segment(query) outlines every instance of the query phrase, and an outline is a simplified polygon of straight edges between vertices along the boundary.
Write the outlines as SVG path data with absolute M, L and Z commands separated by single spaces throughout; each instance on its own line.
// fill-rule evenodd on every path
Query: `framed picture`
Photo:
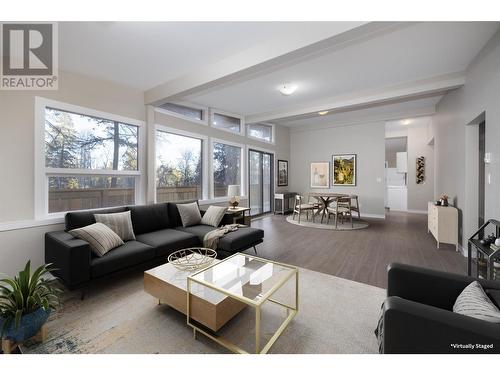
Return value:
M 340 155 L 332 155 L 333 163 L 333 186 L 356 186 L 356 154 L 342 154 Z
M 310 179 L 311 183 L 310 184 L 311 188 L 329 188 L 330 170 L 330 162 L 312 162 L 310 166 Z
M 284 160 L 278 160 L 278 186 L 288 186 L 288 161 Z

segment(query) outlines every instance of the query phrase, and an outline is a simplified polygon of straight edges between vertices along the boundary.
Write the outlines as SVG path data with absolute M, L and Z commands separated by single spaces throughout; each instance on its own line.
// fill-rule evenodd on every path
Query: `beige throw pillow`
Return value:
M 193 203 L 181 204 L 176 205 L 178 209 L 181 219 L 183 227 L 187 227 L 195 225 L 200 224 L 201 220 L 201 216 L 197 202 L 191 202 Z
M 106 214 L 94 214 L 96 222 L 104 224 L 114 231 L 123 241 L 135 240 L 135 237 L 131 220 L 131 214 L 129 210 L 125 212 Z
M 201 224 L 210 225 L 208 226 L 218 227 L 227 210 L 227 207 L 217 206 L 209 206 L 209 207 L 203 216 L 201 220 Z
M 120 237 L 107 226 L 101 223 L 96 223 L 85 227 L 74 229 L 69 231 L 70 234 L 77 238 L 79 238 L 89 243 L 92 250 L 98 257 L 102 257 L 108 252 L 113 249 L 124 244 Z

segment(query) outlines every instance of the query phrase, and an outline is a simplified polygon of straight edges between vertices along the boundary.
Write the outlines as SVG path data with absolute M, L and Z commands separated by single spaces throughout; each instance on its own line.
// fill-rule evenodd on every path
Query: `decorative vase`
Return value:
M 19 327 L 15 329 L 15 323 L 13 319 L 5 328 L 3 333 L 2 338 L 7 339 L 13 342 L 22 342 L 36 335 L 40 330 L 43 325 L 47 320 L 50 314 L 50 310 L 47 311 L 41 307 L 33 312 L 22 316 Z M 4 322 L 4 318 L 0 318 L 0 327 L 2 327 Z

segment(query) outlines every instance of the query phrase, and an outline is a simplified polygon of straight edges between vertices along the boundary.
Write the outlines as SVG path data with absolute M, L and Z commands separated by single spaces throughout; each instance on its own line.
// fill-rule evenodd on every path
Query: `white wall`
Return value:
M 427 212 L 427 203 L 434 200 L 434 146 L 428 144 L 428 128 L 429 118 L 426 118 L 421 124 L 413 126 L 409 126 L 408 131 L 408 174 L 407 178 L 408 196 L 408 211 Z M 423 184 L 416 184 L 416 159 L 423 155 L 425 159 L 425 176 Z
M 357 183 L 356 187 L 331 186 L 328 191 L 355 194 L 359 195 L 362 214 L 381 217 L 385 216 L 384 201 L 385 122 L 374 122 L 355 125 L 310 130 L 306 128 L 292 129 L 290 133 L 290 174 L 291 182 L 290 191 L 305 193 L 319 190 L 310 188 L 310 162 L 330 161 L 330 181 L 332 178 L 332 154 L 357 154 Z
M 486 218 L 500 218 L 500 201 L 498 197 L 498 188 L 500 181 L 500 149 L 498 145 L 500 135 L 500 32 L 497 32 L 467 69 L 465 86 L 447 94 L 438 105 L 436 114 L 433 120 L 433 131 L 435 136 L 437 192 L 450 195 L 454 204 L 458 207 L 460 212 L 459 219 L 460 229 L 459 239 L 462 246 L 466 247 L 467 239 L 477 227 L 469 218 L 477 215 L 473 200 L 477 199 L 470 185 L 478 183 L 473 178 L 471 174 L 467 175 L 467 159 L 471 158 L 471 146 L 469 142 L 473 141 L 474 137 L 466 134 L 471 131 L 468 125 L 484 111 L 486 116 L 486 152 L 492 153 L 494 162 L 486 166 L 486 177 L 491 174 L 491 184 L 486 181 L 485 202 L 485 210 Z

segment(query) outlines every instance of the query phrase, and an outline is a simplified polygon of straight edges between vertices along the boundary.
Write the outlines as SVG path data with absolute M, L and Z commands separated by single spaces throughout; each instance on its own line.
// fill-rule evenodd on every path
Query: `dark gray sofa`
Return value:
M 45 263 L 52 263 L 57 270 L 53 273 L 70 289 L 82 288 L 94 280 L 139 268 L 144 269 L 166 262 L 168 255 L 183 248 L 202 246 L 204 235 L 215 228 L 204 225 L 199 225 L 183 228 L 176 204 L 196 202 L 192 200 L 180 202 L 121 207 L 109 209 L 70 212 L 65 215 L 65 230 L 45 233 Z M 123 212 L 131 210 L 131 218 L 136 240 L 127 242 L 120 247 L 111 251 L 104 256 L 99 258 L 93 254 L 88 243 L 74 237 L 66 231 L 95 223 L 94 214 Z M 218 258 L 224 258 L 236 252 L 243 251 L 263 242 L 264 231 L 256 228 L 246 227 L 230 233 L 219 240 Z M 220 224 L 231 224 L 231 215 L 226 215 Z

